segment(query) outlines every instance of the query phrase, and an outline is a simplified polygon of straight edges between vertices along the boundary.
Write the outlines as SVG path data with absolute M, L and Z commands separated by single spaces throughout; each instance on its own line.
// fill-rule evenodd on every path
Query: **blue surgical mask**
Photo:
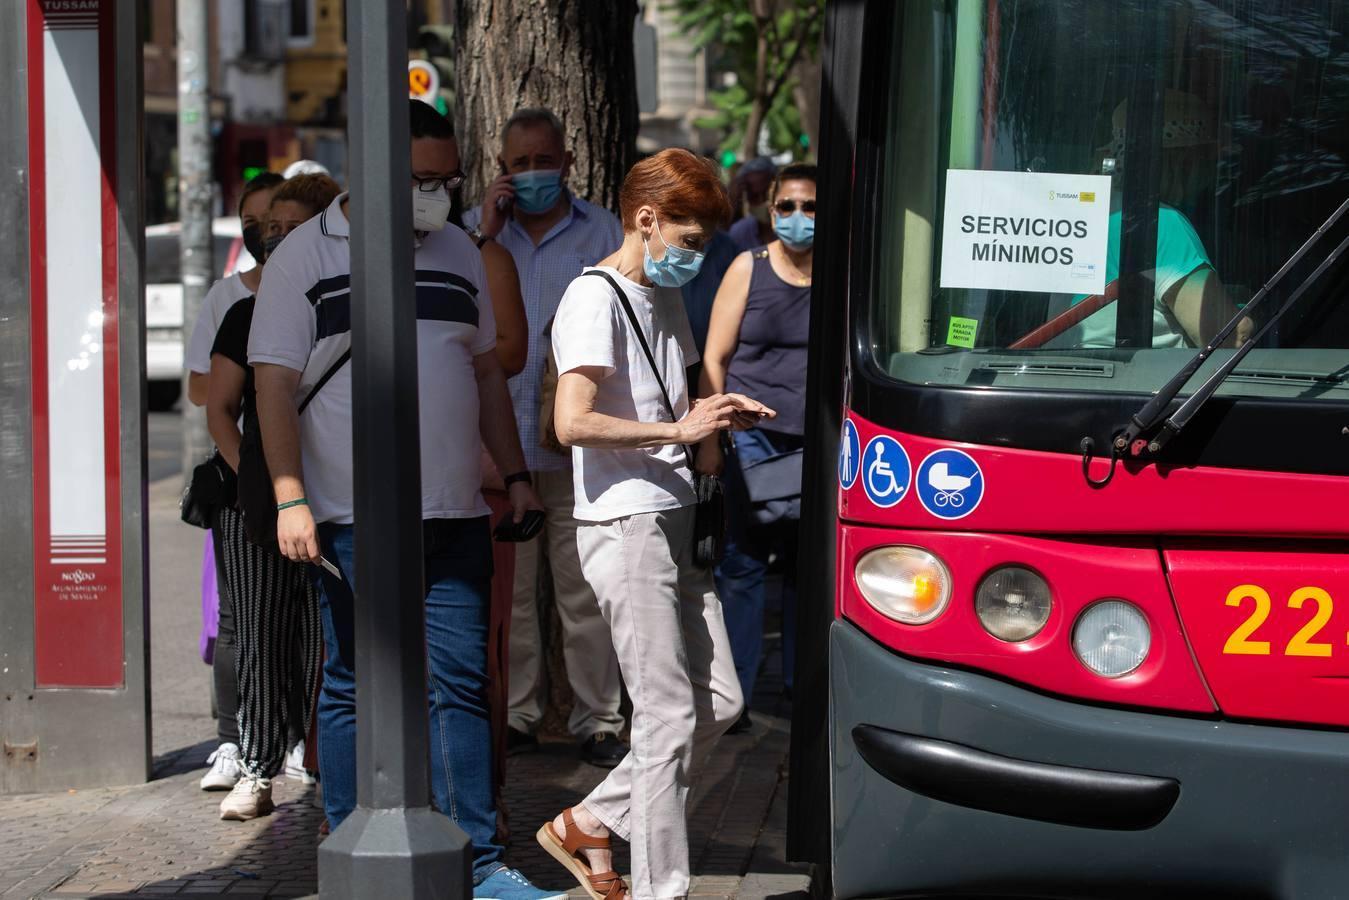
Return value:
M 672 288 L 681 287 L 696 277 L 705 259 L 705 254 L 685 248 L 671 246 L 664 239 L 657 220 L 655 232 L 666 249 L 664 257 L 659 260 L 652 259 L 648 244 L 644 239 L 644 271 L 648 279 L 657 286 Z
M 528 214 L 537 214 L 546 212 L 555 206 L 562 191 L 560 170 L 532 170 L 512 175 L 512 182 L 515 188 L 515 205 L 519 210 Z
M 791 249 L 798 251 L 810 250 L 813 245 L 815 226 L 815 220 L 798 210 L 788 217 L 775 216 L 774 225 L 774 230 L 778 237 Z

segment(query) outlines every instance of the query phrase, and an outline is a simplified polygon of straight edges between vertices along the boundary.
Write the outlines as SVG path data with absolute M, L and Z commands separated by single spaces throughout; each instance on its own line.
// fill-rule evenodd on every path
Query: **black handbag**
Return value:
M 236 477 L 217 449 L 212 456 L 194 468 L 191 478 L 185 487 L 180 502 L 180 517 L 183 522 L 204 529 L 211 529 L 217 508 L 235 503 Z
M 783 453 L 742 464 L 741 471 L 750 503 L 751 513 L 758 525 L 768 525 L 781 521 L 799 521 L 800 513 L 803 449 L 797 449 Z
M 714 476 L 698 474 L 695 467 L 694 455 L 687 445 L 682 445 L 693 480 L 696 499 L 694 529 L 694 562 L 702 568 L 710 568 L 720 560 L 723 552 L 726 528 L 724 494 L 720 479 Z M 669 395 L 643 330 L 625 293 L 608 273 L 598 270 L 592 270 L 582 274 L 598 276 L 605 279 L 619 299 L 659 386 L 666 409 L 672 422 L 677 420 Z
M 277 521 L 276 499 L 271 475 L 266 461 L 258 417 L 255 413 L 245 418 L 239 453 L 237 503 L 246 536 L 250 542 L 268 549 L 277 549 L 276 525 Z M 321 377 L 297 409 L 297 417 L 301 415 L 320 390 L 350 358 L 351 353 L 349 347 Z

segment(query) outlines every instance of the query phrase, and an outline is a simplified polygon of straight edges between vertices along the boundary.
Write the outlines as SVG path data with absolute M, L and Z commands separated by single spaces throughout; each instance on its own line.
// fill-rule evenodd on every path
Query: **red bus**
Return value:
M 838 0 L 827 9 L 822 157 L 802 544 L 800 632 L 790 800 L 790 854 L 827 864 L 836 896 L 1349 897 L 1349 890 L 1349 498 L 1349 215 L 1349 20 L 1349 0 Z

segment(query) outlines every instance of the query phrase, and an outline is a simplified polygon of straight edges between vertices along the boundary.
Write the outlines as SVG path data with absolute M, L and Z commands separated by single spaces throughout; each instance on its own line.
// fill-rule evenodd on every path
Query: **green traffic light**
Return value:
M 733 151 L 723 151 L 720 162 L 723 167 L 728 169 L 734 166 L 737 160 L 736 155 Z
M 255 166 L 249 166 L 244 168 L 242 174 L 243 182 L 246 183 L 266 171 L 263 167 Z

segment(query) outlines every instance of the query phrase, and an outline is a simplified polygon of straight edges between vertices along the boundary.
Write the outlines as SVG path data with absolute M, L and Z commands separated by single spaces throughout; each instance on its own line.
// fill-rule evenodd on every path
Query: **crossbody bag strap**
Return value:
M 351 350 L 349 346 L 336 361 L 327 370 L 314 386 L 298 408 L 297 415 L 302 414 L 306 408 L 324 386 L 351 357 Z
M 608 273 L 601 270 L 595 269 L 582 274 L 601 277 L 608 283 L 623 307 L 629 322 L 637 338 L 660 389 L 663 401 L 672 422 L 678 421 L 667 390 L 651 349 L 626 293 Z M 692 452 L 687 445 L 682 445 L 691 470 L 695 466 Z

